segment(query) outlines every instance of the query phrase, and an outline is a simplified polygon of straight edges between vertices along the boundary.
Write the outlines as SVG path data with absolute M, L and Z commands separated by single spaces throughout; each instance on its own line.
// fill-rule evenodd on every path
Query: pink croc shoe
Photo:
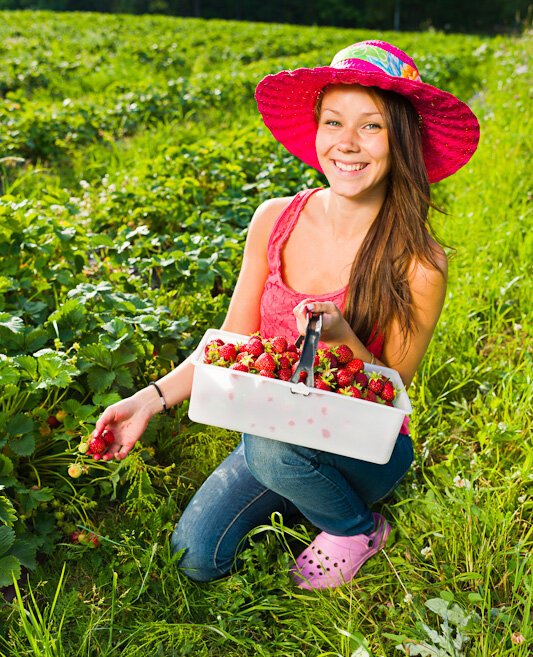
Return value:
M 373 513 L 375 530 L 370 536 L 364 534 L 348 537 L 341 537 L 321 532 L 308 547 L 299 556 L 296 560 L 296 565 L 291 570 L 295 582 L 298 587 L 310 590 L 314 589 L 335 588 L 351 580 L 366 560 L 383 548 L 391 529 L 384 517 L 377 513 Z

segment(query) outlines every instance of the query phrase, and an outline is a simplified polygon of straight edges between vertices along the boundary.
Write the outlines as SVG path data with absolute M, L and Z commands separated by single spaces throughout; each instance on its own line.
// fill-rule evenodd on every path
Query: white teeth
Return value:
M 337 161 L 335 161 L 335 165 L 342 171 L 350 172 L 355 171 L 359 171 L 365 168 L 366 164 L 364 163 L 347 164 Z

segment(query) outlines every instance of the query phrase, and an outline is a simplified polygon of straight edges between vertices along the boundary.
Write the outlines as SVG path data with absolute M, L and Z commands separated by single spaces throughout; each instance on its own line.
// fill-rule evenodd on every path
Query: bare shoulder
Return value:
M 437 269 L 429 263 L 421 260 L 414 260 L 411 264 L 408 276 L 410 284 L 413 289 L 422 291 L 427 285 L 441 287 L 446 286 L 448 271 L 448 261 L 447 256 L 444 250 L 434 239 L 430 237 L 430 244 L 433 257 L 439 269 Z
M 282 197 L 269 199 L 259 205 L 254 214 L 249 227 L 249 237 L 267 242 L 273 227 L 278 217 L 289 204 L 294 197 Z

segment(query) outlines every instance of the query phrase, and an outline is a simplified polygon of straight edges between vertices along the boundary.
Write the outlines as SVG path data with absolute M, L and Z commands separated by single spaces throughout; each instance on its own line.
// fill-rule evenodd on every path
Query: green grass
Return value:
M 450 57 L 437 71 L 445 86 L 470 101 L 481 122 L 481 146 L 471 162 L 455 176 L 434 186 L 434 198 L 449 214 L 433 216 L 440 236 L 457 251 L 450 263 L 448 298 L 433 340 L 410 390 L 414 411 L 411 426 L 416 449 L 415 465 L 397 491 L 379 507 L 394 527 L 386 552 L 369 561 L 351 586 L 324 592 L 303 592 L 292 586 L 287 569 L 314 531 L 310 525 L 284 526 L 280 516 L 255 532 L 239 573 L 210 584 L 195 584 L 182 575 L 170 548 L 170 532 L 195 490 L 240 438 L 232 432 L 189 424 L 182 406 L 178 438 L 164 428 L 150 440 L 156 460 L 176 467 L 157 483 L 157 504 L 129 507 L 103 497 L 89 515 L 100 540 L 99 549 L 70 545 L 65 537 L 19 585 L 14 601 L 0 610 L 1 655 L 85 656 L 190 655 L 197 657 L 298 656 L 387 657 L 403 654 L 394 647 L 403 642 L 406 654 L 482 657 L 527 657 L 533 648 L 533 490 L 531 269 L 533 258 L 529 96 L 525 69 L 531 49 L 531 37 L 486 39 L 427 33 L 397 35 L 397 44 L 421 54 L 430 50 Z M 256 118 L 251 97 L 235 112 L 213 107 L 193 108 L 189 114 L 139 126 L 124 139 L 92 140 L 68 151 L 68 161 L 43 161 L 4 171 L 4 184 L 19 198 L 39 199 L 45 192 L 83 197 L 79 181 L 87 179 L 87 229 L 120 236 L 129 214 L 166 232 L 164 185 L 183 215 L 169 219 L 171 231 L 180 231 L 184 221 L 200 234 L 205 217 L 228 216 L 238 246 L 242 246 L 250 206 L 271 195 L 288 193 L 319 180 L 282 154 Z M 222 23 L 99 16 L 68 47 L 92 50 L 103 68 L 84 78 L 71 72 L 72 97 L 110 103 L 126 77 L 135 87 L 153 72 L 154 85 L 164 85 L 168 73 L 158 65 L 165 57 L 148 58 L 152 41 L 171 52 L 177 24 L 187 35 L 187 57 L 180 67 L 198 81 L 215 60 L 223 75 L 233 68 L 255 79 L 276 68 L 278 59 L 327 60 L 336 47 L 371 35 L 349 31 L 232 24 L 233 45 Z M 68 93 L 66 80 L 56 75 L 47 87 L 22 90 L 29 104 L 58 103 Z M 173 298 L 171 280 L 158 292 L 176 313 L 200 313 L 202 299 Z M 60 33 L 61 16 L 39 13 L 38 27 L 28 32 L 41 50 L 43 37 Z M 475 67 L 453 70 L 463 54 L 469 60 L 482 45 Z M 222 55 L 200 48 L 208 37 L 220 39 Z M 109 185 L 130 189 L 134 199 L 114 198 Z M 117 66 L 108 44 L 117 41 L 116 50 L 126 53 L 122 68 Z M 248 196 L 241 218 L 230 200 Z M 12 29 L 20 14 L 5 14 L 4 30 Z M 244 43 L 249 44 L 248 60 L 234 62 Z M 275 51 L 273 44 L 292 43 L 292 52 Z M 128 34 L 117 36 L 120 22 L 127 22 Z M 438 613 L 448 603 L 449 623 Z M 251 183 L 257 184 L 246 194 L 241 189 Z M 425 640 L 426 651 L 412 647 Z M 272 151 L 271 170 L 264 164 Z M 59 59 L 69 59 L 67 46 Z M 238 248 L 230 261 L 238 263 Z M 309 56 L 310 41 L 317 47 Z

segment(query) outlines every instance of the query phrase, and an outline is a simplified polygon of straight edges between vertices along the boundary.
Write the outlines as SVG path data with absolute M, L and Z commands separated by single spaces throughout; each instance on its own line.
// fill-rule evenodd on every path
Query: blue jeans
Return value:
M 184 550 L 179 566 L 192 580 L 209 581 L 226 575 L 237 564 L 237 552 L 245 546 L 244 539 L 250 530 L 269 521 L 271 514 L 276 511 L 282 514 L 286 522 L 302 514 L 316 527 L 331 534 L 346 536 L 372 532 L 374 524 L 369 506 L 384 498 L 393 491 L 406 474 L 413 460 L 413 450 L 410 436 L 400 433 L 389 462 L 381 465 L 317 450 L 246 434 L 240 444 L 207 479 L 194 496 L 180 518 L 172 537 L 173 552 Z

